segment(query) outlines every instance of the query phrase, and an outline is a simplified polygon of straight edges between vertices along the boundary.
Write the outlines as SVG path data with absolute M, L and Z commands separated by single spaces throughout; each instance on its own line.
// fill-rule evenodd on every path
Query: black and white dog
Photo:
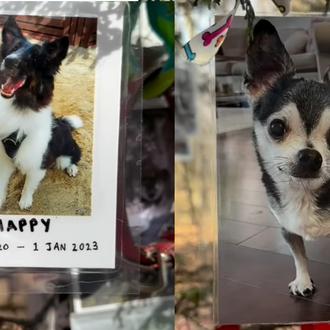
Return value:
M 20 209 L 27 209 L 31 207 L 34 193 L 46 173 L 46 169 L 54 164 L 59 168 L 67 171 L 70 176 L 75 176 L 78 170 L 77 165 L 82 155 L 79 147 L 72 137 L 72 130 L 83 126 L 80 118 L 76 116 L 70 116 L 63 118 L 54 118 L 50 104 L 52 99 L 54 87 L 54 78 L 59 69 L 62 61 L 67 55 L 69 44 L 68 38 L 64 37 L 52 42 L 45 42 L 41 45 L 30 43 L 23 35 L 14 18 L 9 17 L 4 25 L 2 32 L 0 79 L 1 86 L 0 107 L 0 208 L 5 201 L 8 183 L 11 176 L 17 167 L 26 177 L 24 186 L 19 203 Z
M 254 28 L 253 39 L 249 46 L 247 54 L 247 63 L 246 84 L 254 102 L 254 139 L 257 156 L 262 172 L 262 179 L 265 186 L 272 211 L 282 227 L 283 234 L 291 249 L 294 258 L 296 269 L 296 278 L 288 285 L 292 294 L 305 296 L 313 294 L 315 288 L 309 274 L 303 239 L 309 240 L 330 234 L 330 85 L 314 81 L 295 78 L 295 69 L 292 61 L 280 39 L 276 30 L 272 24 L 265 20 L 260 20 Z

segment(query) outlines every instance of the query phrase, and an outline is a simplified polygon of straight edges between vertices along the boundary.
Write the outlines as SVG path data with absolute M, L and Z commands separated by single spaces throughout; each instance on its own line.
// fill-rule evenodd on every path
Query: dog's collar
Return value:
M 17 130 L 2 140 L 6 153 L 10 158 L 13 158 L 16 154 L 16 153 L 26 136 L 23 134 L 19 134 L 21 133 Z

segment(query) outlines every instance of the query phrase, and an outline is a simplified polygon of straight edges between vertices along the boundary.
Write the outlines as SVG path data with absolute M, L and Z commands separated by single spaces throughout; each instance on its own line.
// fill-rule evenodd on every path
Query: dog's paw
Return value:
M 78 168 L 75 164 L 71 164 L 66 170 L 69 176 L 71 177 L 75 177 L 78 173 Z
M 307 297 L 313 295 L 315 291 L 315 287 L 313 281 L 308 277 L 304 278 L 297 278 L 289 284 L 289 289 L 291 294 L 295 296 L 300 296 Z
M 22 196 L 19 202 L 19 205 L 21 210 L 25 210 L 31 208 L 33 200 L 32 196 Z
M 71 164 L 71 157 L 67 156 L 61 156 L 56 159 L 56 168 L 60 170 L 64 170 L 70 166 Z

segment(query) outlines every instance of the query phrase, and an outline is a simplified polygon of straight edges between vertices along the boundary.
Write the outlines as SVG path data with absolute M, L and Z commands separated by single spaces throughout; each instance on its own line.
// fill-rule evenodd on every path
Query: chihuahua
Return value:
M 294 259 L 296 271 L 296 277 L 289 285 L 290 292 L 294 295 L 309 296 L 313 294 L 315 290 L 314 284 L 309 274 L 306 254 L 303 240 L 310 240 L 330 234 L 330 84 L 295 77 L 295 70 L 293 62 L 281 41 L 275 28 L 268 20 L 260 20 L 255 26 L 253 33 L 253 38 L 247 50 L 247 71 L 245 77 L 245 83 L 253 102 L 253 119 L 254 123 L 253 136 L 257 157 L 262 173 L 262 180 L 266 189 L 271 210 L 281 225 L 284 238 L 289 245 Z

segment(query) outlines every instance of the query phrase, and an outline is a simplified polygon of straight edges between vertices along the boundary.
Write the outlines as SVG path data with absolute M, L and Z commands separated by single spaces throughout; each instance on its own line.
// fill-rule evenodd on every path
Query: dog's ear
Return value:
M 245 82 L 252 98 L 256 100 L 261 96 L 279 79 L 285 76 L 293 76 L 295 73 L 294 65 L 281 40 L 274 26 L 268 20 L 260 20 L 254 27 L 252 43 L 251 41 L 247 51 L 247 70 L 245 78 Z
M 63 60 L 67 55 L 69 46 L 69 38 L 67 37 L 63 37 L 61 38 L 51 42 L 46 42 L 42 45 L 46 53 L 48 61 L 52 64 L 58 66 L 60 65 Z
M 14 16 L 9 16 L 4 24 L 2 32 L 2 42 L 8 47 L 10 47 L 16 43 L 14 42 L 18 39 L 25 39 L 23 35 L 21 30 L 17 24 L 15 19 Z

